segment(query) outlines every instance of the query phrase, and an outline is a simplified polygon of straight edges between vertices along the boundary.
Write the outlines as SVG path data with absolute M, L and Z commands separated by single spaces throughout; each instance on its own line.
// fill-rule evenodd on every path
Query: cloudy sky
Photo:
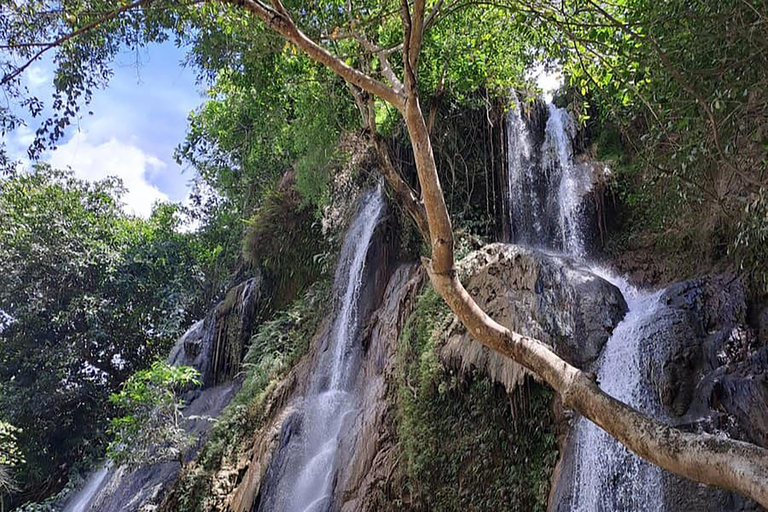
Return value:
M 184 171 L 173 161 L 173 150 L 184 138 L 188 113 L 201 103 L 202 97 L 194 81 L 194 71 L 180 66 L 184 52 L 170 44 L 152 46 L 138 55 L 133 53 L 121 55 L 114 65 L 115 74 L 108 88 L 94 93 L 93 101 L 77 124 L 71 127 L 57 149 L 42 158 L 58 168 L 71 167 L 78 177 L 91 180 L 112 176 L 121 178 L 129 192 L 123 198 L 126 210 L 137 215 L 147 216 L 156 200 L 183 201 L 188 195 L 188 185 L 193 175 L 191 170 Z M 26 78 L 28 87 L 50 105 L 52 67 L 49 62 L 39 62 L 27 71 Z M 25 127 L 10 135 L 6 141 L 12 156 L 23 158 L 37 126 L 34 120 Z M 87 115 L 89 109 L 94 115 Z

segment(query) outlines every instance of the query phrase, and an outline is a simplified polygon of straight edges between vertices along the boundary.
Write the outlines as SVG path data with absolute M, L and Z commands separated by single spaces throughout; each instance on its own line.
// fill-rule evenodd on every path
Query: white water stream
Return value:
M 569 114 L 551 103 L 546 105 L 547 119 L 543 135 L 543 143 L 537 145 L 523 116 L 524 105 L 514 94 L 513 99 L 514 104 L 507 115 L 507 210 L 512 242 L 529 246 L 560 250 L 567 254 L 581 258 L 585 257 L 583 225 L 585 220 L 583 197 L 591 190 L 592 180 L 587 168 L 574 164 L 572 141 L 576 134 L 576 126 Z
M 347 429 L 349 416 L 355 412 L 356 400 L 351 381 L 356 371 L 360 356 L 358 303 L 364 275 L 366 257 L 373 234 L 383 212 L 385 201 L 380 188 L 365 195 L 352 224 L 346 234 L 335 277 L 334 294 L 339 300 L 331 330 L 323 350 L 318 356 L 310 378 L 309 389 L 302 406 L 301 427 L 284 448 L 285 465 L 278 477 L 275 494 L 263 500 L 260 510 L 272 512 L 325 512 L 332 506 L 340 442 Z
M 90 506 L 96 495 L 101 488 L 111 469 L 112 465 L 109 463 L 102 463 L 97 470 L 90 474 L 83 487 L 77 492 L 73 498 L 68 501 L 62 512 L 86 512 Z
M 544 139 L 537 156 L 529 141 L 534 139 L 521 115 L 519 101 L 515 98 L 515 108 L 507 115 L 508 151 L 508 208 L 513 242 L 541 248 L 559 250 L 578 260 L 586 261 L 584 197 L 591 189 L 591 178 L 587 166 L 574 165 L 572 141 L 575 135 L 575 124 L 567 112 L 548 103 Z M 588 420 L 580 418 L 575 428 L 575 457 L 572 498 L 568 510 L 575 512 L 659 512 L 663 511 L 662 473 L 660 469 L 641 460 Z M 627 302 L 628 311 L 605 345 L 595 367 L 600 387 L 614 397 L 650 415 L 659 415 L 660 408 L 654 394 L 643 381 L 640 351 L 643 341 L 643 326 L 650 321 L 660 306 L 661 291 L 653 293 L 640 291 L 619 278 L 600 268 L 592 267 L 591 271 L 618 287 Z
M 532 245 L 543 237 L 542 210 L 537 192 L 537 168 L 533 159 L 531 136 L 522 115 L 522 105 L 516 93 L 513 96 L 514 105 L 507 114 L 506 118 L 507 128 L 507 176 L 508 180 L 507 189 L 508 220 L 512 234 L 511 238 L 520 243 Z
M 571 512 L 609 512 L 616 511 L 663 512 L 662 472 L 658 466 L 651 465 L 630 452 L 611 436 L 582 416 L 575 427 L 574 441 L 576 453 L 573 480 L 573 493 L 570 505 Z M 596 364 L 596 371 L 600 388 L 615 398 L 651 416 L 659 416 L 661 409 L 655 394 L 647 387 L 642 378 L 641 344 L 644 343 L 643 327 L 653 320 L 661 305 L 660 300 L 663 290 L 651 293 L 638 290 L 624 280 L 596 267 L 591 267 L 593 272 L 619 288 L 628 304 L 628 311 L 604 346 L 602 353 Z
M 557 191 L 558 221 L 563 252 L 580 259 L 585 257 L 585 246 L 583 227 L 583 198 L 591 190 L 591 176 L 584 169 L 574 165 L 572 140 L 575 136 L 576 128 L 573 120 L 566 110 L 549 103 L 547 107 L 548 111 L 548 118 L 546 126 L 546 138 L 542 149 L 543 155 L 543 167 L 550 172 L 551 191 Z

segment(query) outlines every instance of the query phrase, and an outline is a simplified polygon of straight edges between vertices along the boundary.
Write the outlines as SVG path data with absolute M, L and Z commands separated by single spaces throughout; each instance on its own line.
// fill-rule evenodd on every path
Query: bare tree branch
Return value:
M 405 97 L 397 91 L 350 66 L 307 37 L 302 31 L 298 29 L 279 0 L 272 0 L 273 10 L 257 0 L 221 0 L 234 5 L 241 6 L 261 19 L 265 24 L 304 51 L 313 59 L 324 65 L 347 81 L 374 95 L 383 99 L 402 111 L 405 107 Z
M 408 56 L 412 69 L 416 72 L 418 65 L 418 61 L 423 38 L 425 9 L 426 0 L 414 0 L 414 5 L 411 20 L 411 29 L 409 51 L 409 56 Z
M 381 165 L 380 171 L 395 193 L 402 205 L 414 221 L 418 229 L 424 240 L 429 239 L 429 229 L 424 204 L 418 199 L 418 195 L 403 179 L 397 171 L 390 158 L 388 146 L 382 138 L 377 134 L 372 134 L 372 141 L 377 151 Z

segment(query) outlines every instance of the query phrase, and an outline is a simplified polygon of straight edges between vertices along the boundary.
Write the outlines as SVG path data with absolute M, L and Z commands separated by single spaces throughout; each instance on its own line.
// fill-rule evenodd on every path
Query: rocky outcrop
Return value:
M 740 281 L 729 274 L 701 278 L 674 284 L 668 287 L 662 296 L 666 307 L 660 312 L 656 330 L 646 345 L 650 362 L 646 377 L 656 390 L 670 422 L 686 430 L 719 433 L 768 447 L 768 347 L 758 348 L 757 335 L 746 323 L 746 304 L 745 293 Z M 665 473 L 665 504 L 669 512 L 695 510 L 719 512 L 762 510 L 756 504 L 736 494 L 708 487 Z
M 210 310 L 204 319 L 194 324 L 180 339 L 171 351 L 168 358 L 170 364 L 178 366 L 184 365 L 195 367 L 200 373 L 204 388 L 231 380 L 239 370 L 241 361 L 254 326 L 262 320 L 268 309 L 271 287 L 263 273 L 259 272 L 255 276 L 230 289 L 223 300 Z
M 202 387 L 186 391 L 183 397 L 188 403 L 183 413 L 188 419 L 183 427 L 201 440 L 184 457 L 189 461 L 201 446 L 203 436 L 211 429 L 212 421 L 232 399 L 239 387 L 239 383 L 233 379 L 239 368 L 254 326 L 261 320 L 269 302 L 269 288 L 262 275 L 257 275 L 230 289 L 224 300 L 211 309 L 204 319 L 197 322 L 180 338 L 169 354 L 168 362 L 173 365 L 193 366 L 201 373 Z M 176 460 L 137 468 L 121 467 L 110 469 L 103 483 L 93 497 L 86 510 L 92 512 L 126 512 L 154 510 L 161 501 L 168 487 L 177 477 L 181 465 Z
M 587 368 L 598 357 L 603 346 L 626 311 L 626 304 L 619 290 L 584 267 L 567 258 L 513 245 L 491 244 L 471 254 L 459 263 L 459 271 L 467 289 L 481 307 L 495 320 L 522 334 L 536 338 L 550 345 L 557 354 L 580 368 Z M 483 370 L 494 380 L 503 384 L 510 394 L 527 373 L 516 363 L 491 351 L 470 337 L 459 321 L 455 321 L 446 329 L 441 355 L 445 360 L 465 368 L 472 366 Z
M 722 413 L 726 416 L 719 422 L 721 428 L 734 430 L 731 434 L 764 447 L 768 447 L 768 347 L 764 346 L 744 360 L 721 367 L 714 371 L 710 378 L 713 383 L 709 397 L 710 406 L 716 411 Z
M 682 428 L 716 430 L 764 446 L 768 446 L 768 348 L 761 343 L 757 332 L 747 324 L 745 292 L 739 280 L 727 275 L 706 277 L 674 284 L 668 287 L 661 296 L 664 307 L 659 310 L 648 332 L 643 352 L 649 363 L 644 376 L 656 392 L 667 416 Z
M 174 460 L 137 468 L 122 466 L 111 470 L 107 480 L 87 510 L 91 512 L 124 512 L 133 511 L 146 512 L 153 511 L 162 499 L 168 486 L 175 480 L 180 468 L 179 463 Z M 201 391 L 184 411 L 185 416 L 196 418 L 185 423 L 185 429 L 201 437 L 208 432 L 212 424 L 207 418 L 215 418 L 232 398 L 237 390 L 237 383 L 229 382 Z M 191 452 L 186 454 L 187 461 L 199 447 L 199 443 Z
M 645 379 L 654 389 L 668 415 L 678 418 L 686 414 L 706 415 L 708 400 L 700 397 L 690 412 L 697 386 L 705 376 L 731 359 L 728 353 L 733 351 L 739 337 L 745 335 L 745 316 L 746 312 L 744 291 L 739 281 L 727 276 L 715 276 L 677 283 L 666 288 L 660 299 L 662 306 L 645 332 L 642 355 L 649 363 L 645 368 Z

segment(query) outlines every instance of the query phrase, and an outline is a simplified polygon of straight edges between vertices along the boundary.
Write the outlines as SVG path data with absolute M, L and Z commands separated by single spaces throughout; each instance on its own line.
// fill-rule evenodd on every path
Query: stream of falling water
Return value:
M 515 108 L 507 115 L 508 151 L 508 208 L 513 242 L 553 250 L 559 250 L 585 263 L 586 254 L 584 230 L 585 223 L 584 198 L 592 186 L 588 166 L 574 165 L 572 141 L 575 135 L 575 124 L 567 112 L 549 103 L 547 107 L 547 119 L 543 142 L 539 148 L 532 148 L 530 142 L 534 138 L 522 117 L 519 100 L 515 97 Z M 574 428 L 575 457 L 572 498 L 568 510 L 575 512 L 602 512 L 663 511 L 662 474 L 660 469 L 641 460 L 588 420 L 580 418 Z M 660 305 L 660 292 L 650 293 L 638 290 L 624 280 L 598 267 L 591 267 L 592 272 L 617 286 L 628 304 L 628 311 L 607 342 L 595 368 L 601 388 L 609 394 L 647 414 L 660 416 L 660 408 L 654 394 L 643 380 L 640 350 L 643 339 L 643 328 L 653 317 Z
M 551 191 L 556 191 L 558 211 L 558 224 L 563 252 L 580 259 L 585 258 L 585 247 L 583 227 L 584 223 L 583 198 L 591 190 L 591 177 L 588 172 L 574 165 L 572 140 L 575 136 L 576 127 L 574 121 L 565 109 L 557 108 L 553 103 L 547 103 L 548 117 L 546 128 L 546 134 L 543 150 L 543 167 L 549 171 Z
M 580 417 L 575 428 L 574 440 L 576 453 L 573 480 L 573 492 L 569 510 L 573 512 L 609 512 L 616 511 L 663 512 L 662 472 L 659 468 L 642 460 L 630 452 L 611 436 L 585 418 Z M 644 338 L 644 326 L 653 321 L 658 310 L 662 306 L 660 300 L 663 290 L 650 293 L 638 290 L 624 280 L 598 267 L 591 267 L 592 272 L 612 283 L 620 289 L 628 305 L 628 311 L 607 342 L 596 365 L 596 371 L 601 389 L 613 397 L 649 415 L 657 417 L 661 415 L 661 408 L 655 395 L 643 381 L 640 351 Z
M 352 224 L 346 234 L 335 276 L 334 295 L 340 299 L 326 346 L 317 358 L 310 378 L 309 389 L 302 406 L 300 426 L 281 450 L 280 456 L 286 463 L 274 476 L 277 480 L 272 495 L 263 497 L 258 510 L 266 512 L 325 512 L 332 506 L 334 483 L 337 471 L 340 437 L 344 434 L 350 415 L 354 413 L 356 400 L 351 384 L 360 357 L 358 301 L 363 281 L 365 262 L 370 242 L 383 211 L 385 202 L 382 191 L 378 188 L 364 196 Z
M 73 498 L 67 503 L 62 512 L 83 512 L 87 511 L 108 475 L 111 469 L 111 464 L 104 462 L 97 470 L 90 474 L 81 490 L 77 492 Z
M 583 197 L 591 188 L 592 180 L 587 168 L 573 164 L 573 141 L 576 134 L 576 126 L 568 112 L 550 103 L 546 106 L 547 117 L 543 143 L 536 145 L 523 115 L 523 104 L 515 94 L 513 100 L 514 104 L 507 115 L 507 212 L 512 241 L 522 245 L 560 250 L 567 254 L 581 258 L 585 257 L 583 225 L 585 221 Z
M 522 105 L 516 93 L 513 96 L 513 106 L 507 114 L 507 151 L 508 183 L 506 196 L 508 208 L 508 220 L 511 232 L 511 238 L 521 244 L 532 245 L 543 237 L 543 226 L 541 220 L 541 208 L 537 191 L 536 182 L 537 176 L 535 163 L 532 159 L 532 147 L 529 130 L 522 116 Z

